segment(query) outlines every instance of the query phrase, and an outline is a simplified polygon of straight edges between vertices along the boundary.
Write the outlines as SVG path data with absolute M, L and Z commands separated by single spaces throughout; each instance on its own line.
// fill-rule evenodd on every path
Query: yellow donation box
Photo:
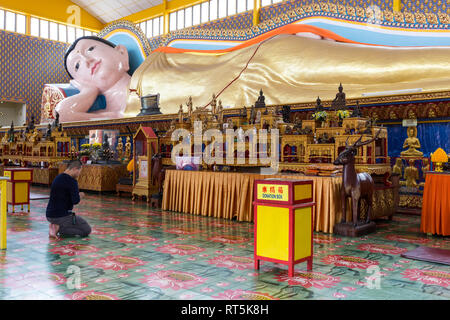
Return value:
M 28 205 L 28 212 L 30 212 L 30 188 L 33 177 L 33 170 L 26 168 L 4 168 L 4 176 L 10 178 L 7 182 L 7 205 L 12 205 L 13 207 L 12 213 L 14 211 L 15 205 L 21 205 L 23 211 L 23 205 L 26 204 Z
M 259 270 L 260 260 L 288 265 L 288 273 L 291 278 L 294 274 L 294 265 L 306 261 L 308 270 L 312 270 L 313 254 L 313 209 L 315 205 L 313 201 L 313 180 L 293 180 L 265 179 L 255 181 L 254 188 L 254 249 L 255 269 Z

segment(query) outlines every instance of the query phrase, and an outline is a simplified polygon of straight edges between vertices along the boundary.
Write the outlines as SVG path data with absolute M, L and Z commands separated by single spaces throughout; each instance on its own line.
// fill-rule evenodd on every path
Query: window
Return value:
M 153 23 L 148 21 L 147 20 L 146 29 L 146 37 L 148 38 L 153 36 Z
M 227 1 L 229 0 L 218 0 L 218 17 L 219 19 L 227 16 Z
M 219 0 L 212 0 L 209 2 L 210 6 L 210 20 L 216 20 L 218 16 L 218 10 L 217 1 Z
M 139 25 L 140 28 L 145 35 L 146 32 L 146 22 L 141 22 Z
M 58 38 L 58 40 L 63 42 L 67 42 L 67 27 L 65 25 L 61 25 L 60 23 L 58 33 L 59 33 Z
M 75 28 L 73 27 L 68 26 L 67 29 L 67 42 L 69 43 L 73 43 L 75 40 L 76 39 Z
M 49 37 L 49 22 L 45 20 L 40 20 L 40 37 L 48 39 Z
M 181 10 L 177 11 L 177 29 L 183 29 L 184 27 L 184 10 Z
M 5 12 L 4 10 L 0 10 L 0 29 L 4 29 Z
M 205 2 L 201 4 L 201 23 L 204 23 L 209 21 L 209 2 Z
M 239 13 L 247 11 L 247 4 L 245 0 L 240 0 L 242 1 L 237 1 L 237 13 Z
M 58 24 L 53 22 L 50 22 L 49 28 L 50 30 L 50 34 L 49 38 L 52 40 L 58 40 Z
M 261 5 L 262 7 L 277 3 L 284 1 L 282 0 L 261 0 Z
M 176 18 L 177 14 L 176 12 L 172 12 L 171 14 L 170 12 L 169 19 L 170 23 L 169 27 L 169 31 L 175 31 L 176 29 L 177 24 L 176 26 L 177 21 Z
M 20 14 L 16 14 L 16 32 L 24 34 L 26 33 L 26 18 L 25 16 Z
M 197 25 L 200 24 L 201 18 L 201 6 L 199 5 L 195 5 L 193 8 L 193 25 Z
M 40 32 L 38 31 L 40 30 L 39 23 L 39 19 L 32 17 L 31 16 L 30 23 L 30 35 L 37 37 L 39 37 Z
M 5 21 L 5 30 L 10 31 L 16 32 L 15 31 L 16 27 L 15 18 L 15 13 L 7 11 L 6 10 Z
M 189 7 L 185 9 L 185 27 L 189 27 L 193 25 L 192 20 L 193 22 L 192 11 L 192 7 Z
M 76 38 L 79 38 L 84 36 L 84 33 L 82 29 L 78 28 L 76 28 Z
M 228 16 L 236 14 L 236 0 L 228 0 L 228 4 L 227 13 Z

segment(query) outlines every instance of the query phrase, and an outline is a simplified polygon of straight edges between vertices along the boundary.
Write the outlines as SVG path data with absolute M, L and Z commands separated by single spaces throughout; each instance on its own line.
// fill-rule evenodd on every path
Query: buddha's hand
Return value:
M 96 86 L 84 84 L 72 79 L 71 81 L 70 79 L 70 84 L 79 90 L 82 95 L 83 93 L 83 96 L 93 96 L 97 97 L 100 93 L 100 91 Z

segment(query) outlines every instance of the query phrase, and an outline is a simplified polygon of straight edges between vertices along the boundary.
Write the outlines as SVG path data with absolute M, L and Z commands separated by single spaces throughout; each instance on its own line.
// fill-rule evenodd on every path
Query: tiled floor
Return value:
M 294 278 L 287 277 L 287 266 L 264 262 L 259 273 L 253 269 L 253 224 L 182 214 L 149 210 L 145 202 L 132 203 L 130 199 L 106 195 L 89 194 L 74 211 L 87 219 L 94 231 L 89 238 L 67 238 L 59 241 L 49 240 L 45 209 L 48 200 L 33 200 L 30 213 L 8 214 L 8 250 L 0 252 L 0 299 L 178 299 L 202 300 L 207 299 L 394 299 L 450 299 L 450 266 L 429 263 L 402 258 L 400 254 L 420 245 L 450 249 L 450 237 L 427 236 L 419 233 L 420 217 L 397 214 L 392 221 L 382 220 L 377 223 L 377 232 L 361 238 L 348 238 L 316 233 L 315 237 L 313 272 L 306 272 L 306 263 L 297 265 Z M 34 193 L 48 193 L 48 188 L 32 187 Z M 381 276 L 379 282 L 370 279 L 378 271 Z

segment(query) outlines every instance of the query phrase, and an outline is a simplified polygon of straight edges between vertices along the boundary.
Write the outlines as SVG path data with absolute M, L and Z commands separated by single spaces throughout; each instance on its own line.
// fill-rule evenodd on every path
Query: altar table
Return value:
M 441 235 L 446 236 L 450 235 L 450 174 L 446 173 L 428 172 L 426 174 L 421 217 L 421 226 L 420 228 L 421 232 Z
M 79 190 L 106 191 L 116 191 L 116 186 L 120 178 L 125 177 L 129 175 L 125 164 L 91 164 L 87 165 L 83 165 L 82 170 L 78 179 Z M 67 168 L 67 164 L 61 163 L 59 166 L 59 173 L 62 173 Z

